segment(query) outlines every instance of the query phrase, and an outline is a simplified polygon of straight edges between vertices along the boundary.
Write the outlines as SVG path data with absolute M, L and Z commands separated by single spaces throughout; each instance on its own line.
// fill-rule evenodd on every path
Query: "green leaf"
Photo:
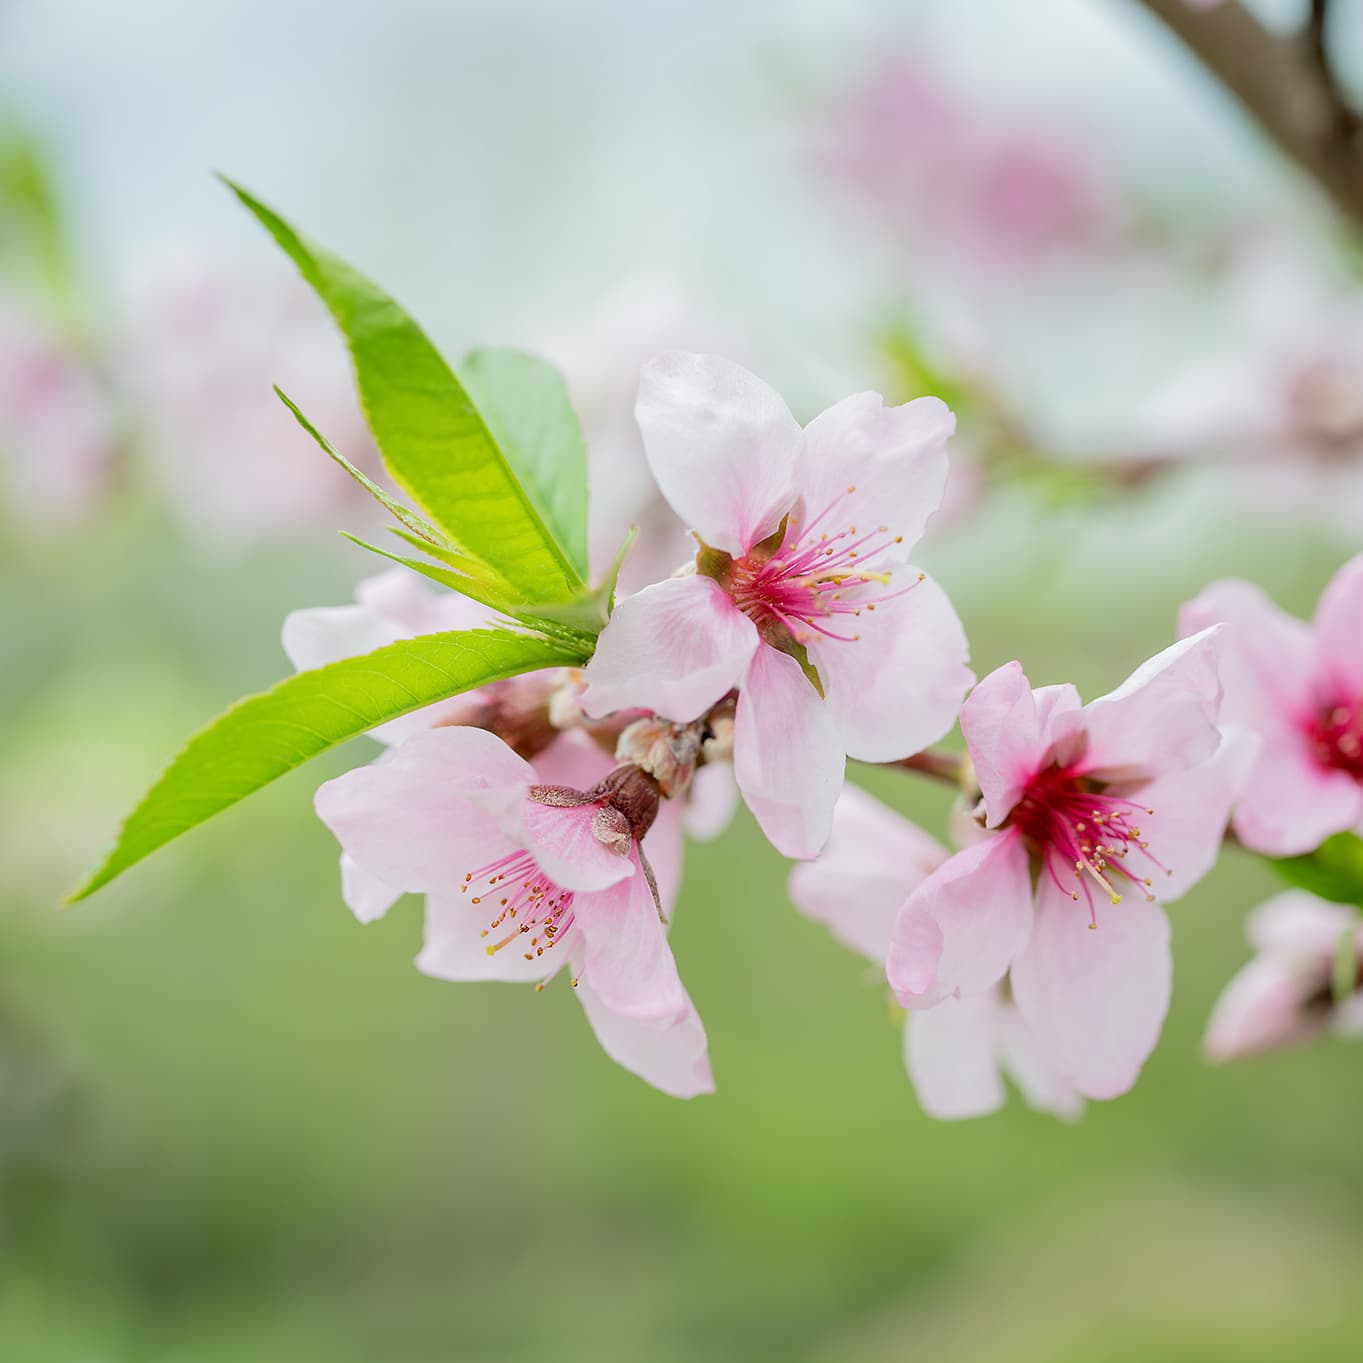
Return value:
M 16 280 L 41 288 L 52 302 L 64 307 L 71 302 L 72 279 L 59 202 L 41 145 L 18 126 L 0 126 L 0 264 L 11 282 Z
M 310 435 L 323 451 L 341 467 L 363 488 L 424 544 L 449 547 L 447 538 L 409 508 L 392 498 L 332 446 L 309 421 L 298 407 L 276 384 L 273 389 L 293 415 L 301 427 Z
M 476 349 L 464 358 L 457 372 L 539 511 L 584 581 L 588 578 L 587 537 L 588 491 L 586 445 L 562 375 L 553 365 L 531 354 L 511 349 Z
M 363 409 L 390 475 L 433 523 L 457 545 L 492 566 L 530 602 L 571 600 L 586 586 L 569 547 L 561 543 L 465 388 L 418 326 L 394 300 L 339 258 L 307 240 L 265 205 L 229 181 L 229 187 L 275 238 L 331 312 L 349 344 Z
M 526 607 L 498 595 L 496 588 L 479 579 L 448 568 L 383 549 L 346 532 L 341 533 L 358 546 L 409 569 L 451 590 L 480 603 L 537 631 L 572 647 L 587 657 L 591 656 L 601 626 L 593 618 L 577 619 L 569 613 L 573 607 L 549 605 Z M 566 613 L 561 617 L 557 614 L 560 610 Z
M 436 701 L 515 675 L 545 668 L 579 665 L 589 654 L 561 642 L 499 630 L 447 632 L 403 640 L 367 654 L 297 674 L 265 692 L 240 701 L 191 738 L 124 823 L 113 848 L 67 902 L 84 898 L 166 843 L 315 756 L 382 723 Z
M 638 527 L 631 527 L 613 561 L 598 585 L 572 602 L 537 606 L 535 610 L 537 620 L 557 621 L 589 632 L 595 638 L 608 621 L 613 610 L 619 575 L 626 557 L 638 537 Z
M 1326 840 L 1315 852 L 1288 858 L 1268 859 L 1278 873 L 1291 884 L 1331 901 L 1352 905 L 1363 905 L 1363 839 L 1352 833 L 1339 833 Z
M 488 565 L 456 548 L 447 548 L 429 544 L 400 527 L 389 525 L 388 530 L 402 540 L 439 561 L 466 580 L 471 585 L 464 589 L 464 594 L 500 610 L 513 608 L 520 597 L 515 588 L 504 580 Z M 364 545 L 372 551 L 383 553 L 371 545 Z

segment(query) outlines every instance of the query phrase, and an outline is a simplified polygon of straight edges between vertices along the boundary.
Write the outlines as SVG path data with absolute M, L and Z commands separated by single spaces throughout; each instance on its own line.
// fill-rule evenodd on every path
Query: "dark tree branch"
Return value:
M 1281 37 L 1272 33 L 1235 0 L 1202 11 L 1181 0 L 1140 0 L 1144 7 L 1159 17 L 1241 103 L 1279 147 L 1319 184 L 1342 214 L 1363 230 L 1363 120 L 1342 98 L 1329 63 L 1326 34 L 1327 5 L 1315 0 L 1307 29 L 1299 36 Z

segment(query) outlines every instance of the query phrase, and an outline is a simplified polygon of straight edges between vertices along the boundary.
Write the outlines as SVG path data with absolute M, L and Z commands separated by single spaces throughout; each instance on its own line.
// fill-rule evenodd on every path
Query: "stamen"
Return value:
M 487 891 L 470 897 L 471 904 L 481 905 L 488 891 L 512 883 L 508 893 L 498 895 L 497 913 L 479 935 L 486 939 L 510 921 L 516 926 L 484 947 L 490 958 L 512 943 L 529 935 L 530 950 L 522 953 L 527 961 L 538 958 L 561 941 L 574 922 L 573 907 L 575 895 L 547 878 L 532 857 L 523 850 L 518 850 L 466 874 L 460 891 L 467 893 L 470 887 L 487 886 Z

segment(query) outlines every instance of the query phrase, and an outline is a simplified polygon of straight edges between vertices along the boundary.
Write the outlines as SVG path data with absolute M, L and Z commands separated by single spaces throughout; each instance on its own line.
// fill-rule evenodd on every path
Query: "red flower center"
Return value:
M 912 589 L 923 578 L 920 573 L 904 588 L 867 593 L 866 587 L 888 588 L 895 565 L 886 555 L 904 539 L 882 524 L 867 534 L 851 523 L 840 525 L 839 507 L 856 488 L 850 487 L 810 520 L 801 525 L 792 514 L 780 532 L 727 564 L 721 580 L 737 605 L 765 635 L 785 630 L 799 645 L 807 644 L 815 634 L 849 643 L 860 636 L 830 627 L 838 616 L 858 616 Z
M 1152 854 L 1138 824 L 1140 817 L 1153 815 L 1154 810 L 1103 788 L 1102 784 L 1066 766 L 1052 765 L 1034 777 L 1006 822 L 1017 828 L 1043 869 L 1061 891 L 1078 901 L 1081 889 L 1094 918 L 1093 889 L 1100 889 L 1114 905 L 1121 901 L 1123 885 L 1135 886 L 1152 902 L 1150 867 L 1170 873 Z
M 1363 703 L 1356 701 L 1350 704 L 1335 705 L 1321 711 L 1308 726 L 1308 737 L 1317 760 L 1324 767 L 1345 772 L 1358 782 L 1363 783 Z

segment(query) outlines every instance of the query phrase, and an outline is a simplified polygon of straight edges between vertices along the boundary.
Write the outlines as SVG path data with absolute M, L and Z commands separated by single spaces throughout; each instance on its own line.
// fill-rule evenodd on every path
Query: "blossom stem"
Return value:
M 907 758 L 879 765 L 889 768 L 914 772 L 959 789 L 961 784 L 963 772 L 963 759 L 961 755 L 933 750 L 926 750 Z

